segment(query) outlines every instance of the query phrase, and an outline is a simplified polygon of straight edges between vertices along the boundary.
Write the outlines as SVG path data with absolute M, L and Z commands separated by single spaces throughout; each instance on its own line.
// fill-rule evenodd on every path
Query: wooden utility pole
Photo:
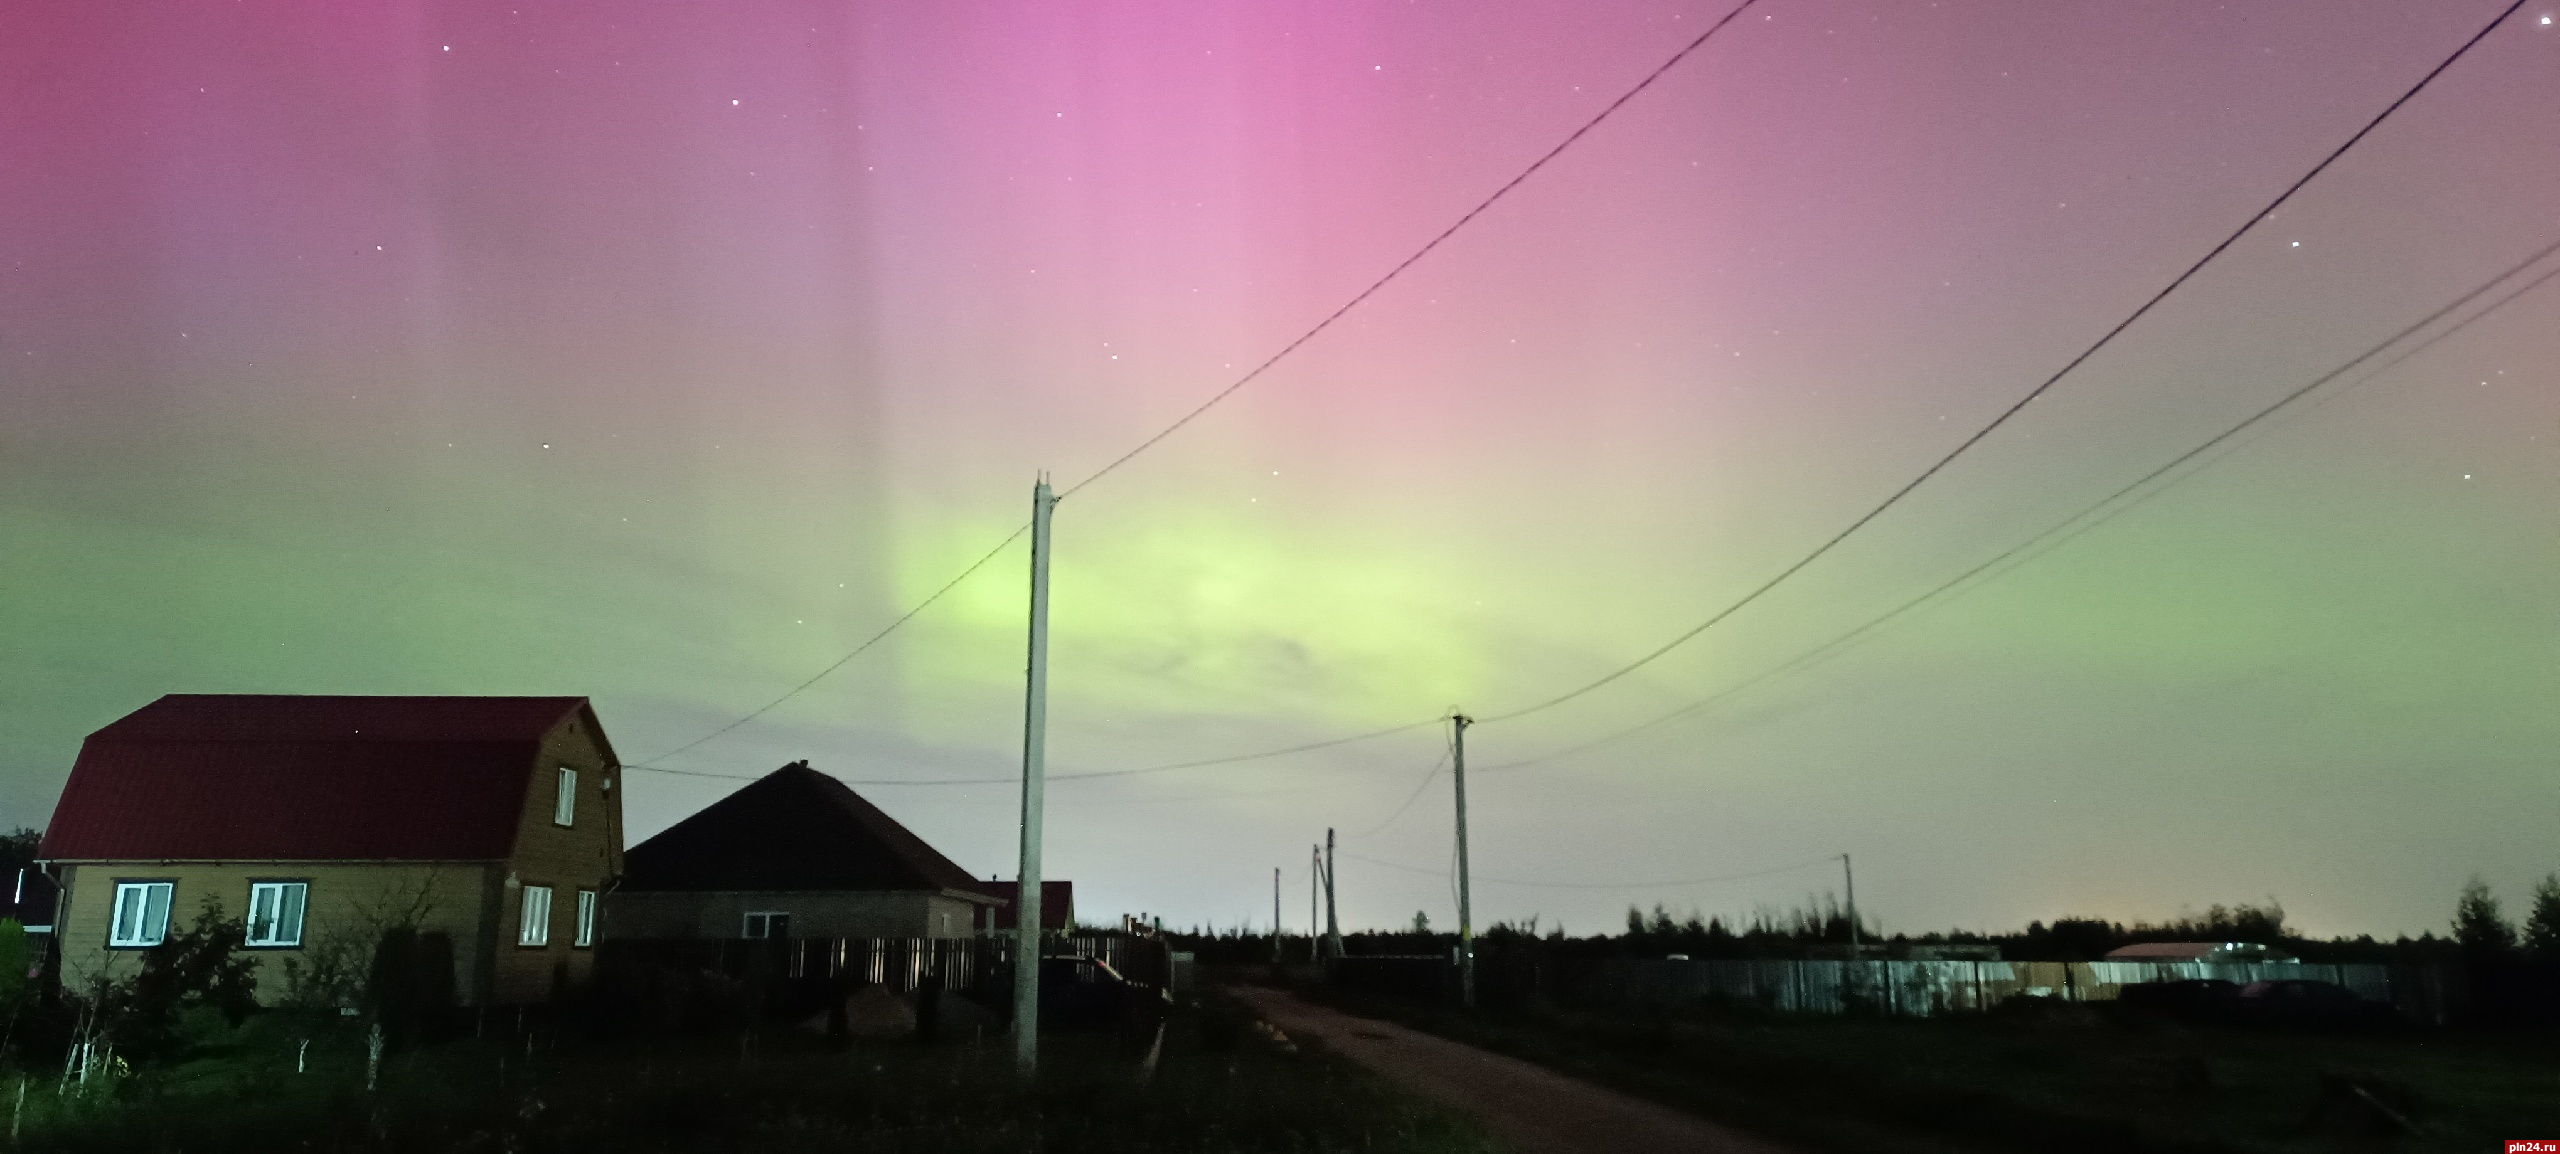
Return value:
M 1464 732 L 1473 721 L 1465 715 L 1453 712 L 1453 775 L 1455 783 L 1455 807 L 1460 950 L 1460 981 L 1462 1006 L 1471 1010 L 1475 1004 L 1475 960 L 1473 949 L 1467 808 L 1465 781 Z
M 1274 914 L 1271 933 L 1272 941 L 1272 963 L 1275 968 L 1283 964 L 1281 922 L 1282 890 L 1282 869 L 1275 866 L 1273 877 L 1273 908 Z
M 1846 894 L 1846 911 L 1849 924 L 1850 959 L 1857 961 L 1860 957 L 1860 930 L 1854 892 L 1854 875 L 1851 864 L 1851 855 L 1843 852 L 1844 882 Z
M 1342 957 L 1342 945 L 1338 922 L 1338 908 L 1336 902 L 1335 869 L 1335 831 L 1328 827 L 1324 849 L 1324 887 L 1327 948 L 1326 956 L 1330 959 Z
M 1322 960 L 1319 927 L 1320 895 L 1323 873 L 1321 847 L 1311 843 L 1310 868 L 1310 917 L 1309 922 L 1310 964 L 1320 964 Z
M 1035 483 L 1032 530 L 1028 657 L 1015 953 L 1013 1030 L 1017 1071 L 1027 1077 L 1036 1073 L 1039 1011 L 1039 976 L 1042 947 L 1041 907 L 1048 601 L 1048 568 L 1052 511 L 1057 501 L 1044 474 Z

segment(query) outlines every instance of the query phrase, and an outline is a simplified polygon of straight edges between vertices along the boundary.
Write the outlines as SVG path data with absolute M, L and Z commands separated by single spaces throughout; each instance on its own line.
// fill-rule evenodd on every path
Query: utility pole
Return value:
M 1272 924 L 1272 964 L 1276 968 L 1283 963 L 1281 925 L 1282 885 L 1282 869 L 1275 866 L 1273 877 L 1273 903 L 1274 916 Z
M 1310 964 L 1320 964 L 1322 960 L 1319 929 L 1320 891 L 1323 874 L 1321 847 L 1311 843 L 1310 868 L 1310 916 L 1309 920 Z
M 1339 931 L 1335 881 L 1335 831 L 1329 826 L 1324 847 L 1324 879 L 1325 913 L 1328 958 L 1339 958 L 1342 954 L 1341 936 Z
M 1472 722 L 1466 715 L 1453 712 L 1453 774 L 1455 786 L 1456 847 L 1457 851 L 1460 954 L 1461 1005 L 1470 1010 L 1475 1006 L 1475 961 L 1473 950 L 1468 832 L 1465 783 L 1464 732 Z
M 1850 955 L 1852 960 L 1858 960 L 1860 956 L 1860 930 L 1854 892 L 1854 876 L 1851 864 L 1851 855 L 1843 852 L 1844 880 L 1849 928 Z
M 1042 947 L 1041 906 L 1048 609 L 1048 569 L 1052 513 L 1056 500 L 1044 473 L 1035 483 L 1032 533 L 1028 655 L 1014 978 L 1014 1036 L 1017 1071 L 1026 1078 L 1036 1073 L 1039 1008 L 1039 976 Z

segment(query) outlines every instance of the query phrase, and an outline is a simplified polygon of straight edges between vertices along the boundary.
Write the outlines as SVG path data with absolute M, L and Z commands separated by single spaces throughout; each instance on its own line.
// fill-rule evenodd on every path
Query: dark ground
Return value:
M 1012 1077 L 1010 1046 L 1000 1032 L 942 1041 L 840 1042 L 789 1031 L 607 1042 L 536 1030 L 530 1039 L 499 1030 L 394 1052 L 383 1062 L 380 1093 L 365 1092 L 363 1030 L 351 1020 L 264 1013 L 235 1031 L 202 1020 L 183 1060 L 95 1082 L 87 1093 L 57 1093 L 58 1070 L 29 1072 L 18 1150 L 214 1154 L 230 1151 L 743 1152 L 1098 1152 L 1332 1151 L 1491 1152 L 1493 1143 L 1471 1121 L 1402 1093 L 1329 1053 L 1288 1050 L 1256 1032 L 1241 1009 L 1214 1001 L 1175 1009 L 1153 1077 L 1141 1080 L 1148 1036 L 1046 1034 L 1041 1078 L 1029 1087 Z M 307 1074 L 294 1073 L 295 1048 L 312 1037 Z M 18 1088 L 0 1083 L 0 1109 Z
M 2021 1006 L 2009 1013 L 1957 1018 L 1781 1017 L 1728 1006 L 1620 1013 L 1546 1008 L 1461 1014 L 1450 1008 L 1334 992 L 1315 994 L 1339 1008 L 1392 1020 L 1627 1091 L 1804 1150 L 1957 1154 L 2063 1151 L 2122 1154 L 2320 1154 L 2332 1151 L 2476 1152 L 2497 1149 L 2497 1139 L 2560 1133 L 2560 1047 L 2551 1038 L 2406 1030 L 2335 1031 L 2215 1028 L 2107 1015 L 2086 1006 Z

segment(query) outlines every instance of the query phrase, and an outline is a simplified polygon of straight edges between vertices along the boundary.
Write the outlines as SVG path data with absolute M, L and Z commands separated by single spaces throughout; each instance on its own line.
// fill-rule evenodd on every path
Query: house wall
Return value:
M 906 938 L 971 936 L 976 924 L 976 902 L 931 891 L 617 891 L 605 897 L 606 935 L 621 939 L 736 939 L 744 936 L 744 916 L 750 912 L 788 912 L 791 916 L 791 936 L 807 938 Z
M 487 960 L 488 979 L 499 1005 L 547 1000 L 558 983 L 582 984 L 592 971 L 593 949 L 575 945 L 576 895 L 581 889 L 603 895 L 622 866 L 621 785 L 609 751 L 588 712 L 582 710 L 546 736 L 529 778 L 513 854 L 489 895 L 487 930 L 495 946 Z M 525 886 L 549 886 L 553 892 L 547 944 L 538 947 L 519 945 Z M 554 822 L 558 769 L 565 766 L 577 772 L 575 813 L 570 827 Z
M 481 988 L 475 981 L 475 960 L 484 948 L 484 884 L 492 869 L 485 863 L 274 862 L 175 863 L 153 862 L 68 863 L 63 867 L 64 895 L 57 922 L 63 985 L 77 991 L 102 977 L 121 981 L 139 971 L 143 950 L 108 947 L 116 881 L 172 881 L 171 934 L 191 926 L 211 898 L 227 921 L 245 917 L 251 881 L 303 881 L 309 885 L 301 945 L 243 950 L 256 961 L 257 996 L 262 1005 L 284 1005 L 301 992 L 288 976 L 288 960 L 304 974 L 353 966 L 351 980 L 359 988 L 382 930 L 401 923 L 448 934 L 455 946 L 457 995 L 467 1004 L 478 1004 Z

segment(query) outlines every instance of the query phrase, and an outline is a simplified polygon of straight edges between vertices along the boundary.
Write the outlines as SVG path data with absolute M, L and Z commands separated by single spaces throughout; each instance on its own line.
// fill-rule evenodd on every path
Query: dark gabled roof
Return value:
M 1073 882 L 1060 880 L 1043 880 L 1040 887 L 1042 929 L 1068 931 L 1073 928 Z M 1019 922 L 1016 905 L 1020 890 L 1019 879 L 1012 881 L 992 880 L 974 881 L 973 886 L 980 892 L 1003 903 L 995 915 L 993 928 L 1001 930 L 1017 928 Z
M 86 740 L 43 840 L 39 856 L 54 860 L 494 860 L 511 853 L 540 741 L 564 720 L 581 716 L 603 746 L 584 697 L 382 697 L 254 695 L 169 695 L 101 729 Z
M 970 875 L 835 778 L 795 761 L 627 850 L 621 891 L 973 890 Z

